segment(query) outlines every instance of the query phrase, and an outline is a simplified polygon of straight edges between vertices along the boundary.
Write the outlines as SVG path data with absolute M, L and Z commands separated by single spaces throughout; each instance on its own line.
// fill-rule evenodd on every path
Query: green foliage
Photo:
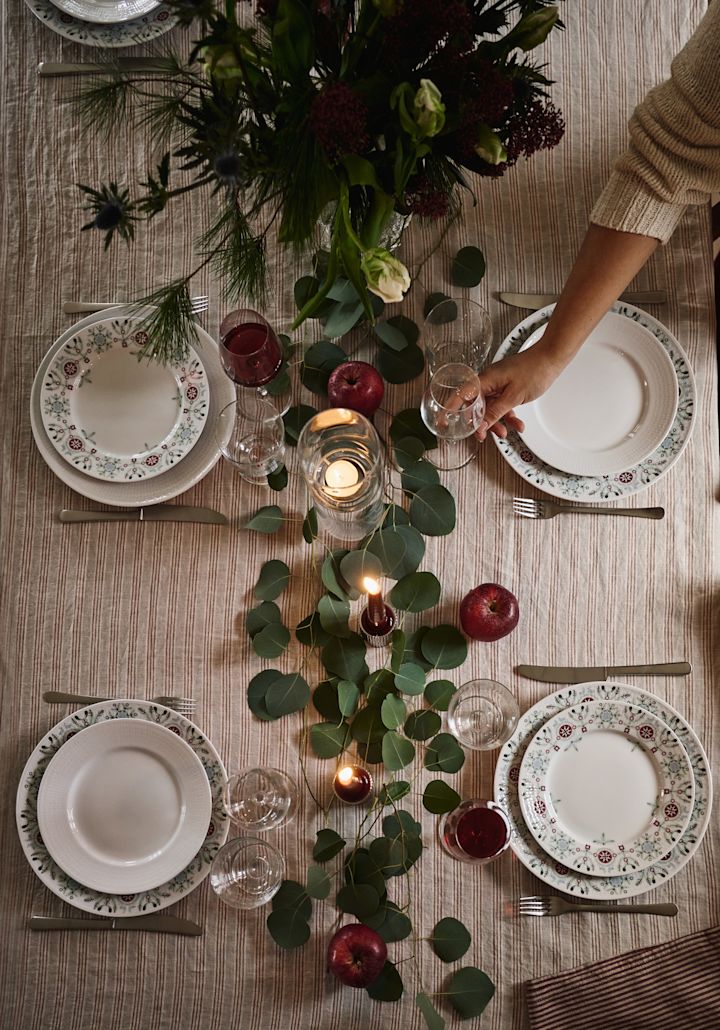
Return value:
M 425 318 L 429 320 L 431 324 L 443 324 L 451 322 L 457 317 L 457 306 L 452 302 L 442 309 L 436 312 L 434 316 L 430 317 L 433 310 L 451 299 L 449 296 L 442 292 L 433 292 L 427 296 L 424 306 L 423 311 Z
M 469 1019 L 480 1015 L 494 995 L 495 987 L 487 975 L 476 967 L 466 967 L 455 972 L 451 977 L 445 993 L 456 1011 L 462 1019 Z
M 466 953 L 471 944 L 471 935 L 461 922 L 451 917 L 447 917 L 440 920 L 433 929 L 430 939 L 433 949 L 440 959 L 447 963 L 456 961 Z
M 425 360 L 423 351 L 417 346 L 413 344 L 409 344 L 400 352 L 383 345 L 378 348 L 377 367 L 384 379 L 395 385 L 408 383 L 421 374 L 425 367 Z
M 307 544 L 311 544 L 318 535 L 318 529 L 317 514 L 313 506 L 308 511 L 303 522 L 302 531 L 303 537 Z
M 350 744 L 350 734 L 348 724 L 342 721 L 339 725 L 332 723 L 324 723 L 314 724 L 310 729 L 310 744 L 315 755 L 323 760 L 339 756 Z
M 382 756 L 385 767 L 390 771 L 396 771 L 407 766 L 415 759 L 415 748 L 411 741 L 390 729 L 383 737 L 382 744 Z
M 330 860 L 341 852 L 346 845 L 346 841 L 335 831 L 329 828 L 324 828 L 317 832 L 315 844 L 313 848 L 313 859 L 317 862 L 323 863 Z
M 317 610 L 322 628 L 331 636 L 348 638 L 351 634 L 348 624 L 350 613 L 350 601 L 340 599 L 330 594 L 325 594 L 318 602 Z
M 341 348 L 326 340 L 320 340 L 307 349 L 304 355 L 300 370 L 300 378 L 303 385 L 313 393 L 324 396 L 327 394 L 327 385 L 330 374 L 334 369 L 347 360 L 347 355 Z
M 341 678 L 355 682 L 363 679 L 368 673 L 367 666 L 365 662 L 366 647 L 365 643 L 359 635 L 351 632 L 348 637 L 339 637 L 334 639 L 323 648 L 321 657 L 323 665 L 328 672 Z
M 420 331 L 416 323 L 403 315 L 399 315 L 375 324 L 375 332 L 384 345 L 394 351 L 403 352 L 410 346 L 414 346 L 419 339 Z
M 476 247 L 470 245 L 460 249 L 453 260 L 451 273 L 453 283 L 459 287 L 470 288 L 477 286 L 484 276 L 486 268 L 484 254 Z
M 287 444 L 294 447 L 297 443 L 301 431 L 305 424 L 317 413 L 317 409 L 309 405 L 299 404 L 290 407 L 287 412 L 283 415 L 283 420 L 285 428 L 285 440 Z
M 402 699 L 393 694 L 388 694 L 384 699 L 382 703 L 380 712 L 383 725 L 390 730 L 396 729 L 404 723 L 406 716 L 406 706 Z
M 441 727 L 442 721 L 439 715 L 435 712 L 428 710 L 416 710 L 409 715 L 405 723 L 404 730 L 406 736 L 412 739 L 424 741 L 437 734 Z
M 446 1022 L 439 1014 L 426 994 L 420 991 L 416 996 L 416 1003 L 424 1018 L 427 1030 L 445 1030 Z
M 310 688 L 305 679 L 298 673 L 292 673 L 278 677 L 269 685 L 265 695 L 265 702 L 268 713 L 271 717 L 276 718 L 302 710 L 310 699 Z
M 365 990 L 372 999 L 379 1001 L 391 1002 L 399 1000 L 403 993 L 403 983 L 395 965 L 387 960 L 380 974 Z
M 460 795 L 442 780 L 432 780 L 426 786 L 423 796 L 423 804 L 426 809 L 434 814 L 443 814 L 452 811 L 459 805 L 461 800 Z
M 425 755 L 425 767 L 430 771 L 437 772 L 454 773 L 458 772 L 465 762 L 465 754 L 454 736 L 448 733 L 438 733 L 428 746 Z
M 288 472 L 285 466 L 283 465 L 274 472 L 268 475 L 267 479 L 268 485 L 271 489 L 277 492 L 280 492 L 286 488 L 288 483 Z
M 410 505 L 409 513 L 412 526 L 425 535 L 434 536 L 448 535 L 455 528 L 456 520 L 456 508 L 454 498 L 446 488 L 440 485 L 428 485 L 422 487 L 413 494 Z
M 453 669 L 463 664 L 467 657 L 468 648 L 466 639 L 456 627 L 448 624 L 442 624 L 424 632 L 420 646 L 423 655 L 433 668 L 444 669 Z
M 265 627 L 252 636 L 252 645 L 255 652 L 260 658 L 269 659 L 279 657 L 286 649 L 290 640 L 290 632 L 283 624 L 273 623 Z
M 437 438 L 432 434 L 423 421 L 418 407 L 403 410 L 394 416 L 391 424 L 390 433 L 391 440 L 396 444 L 404 438 L 413 437 L 418 439 L 423 443 L 426 450 L 431 450 L 437 447 Z
M 306 888 L 307 892 L 313 899 L 320 900 L 327 898 L 330 892 L 331 884 L 330 878 L 325 870 L 316 865 L 311 865 L 307 870 Z
M 245 528 L 269 535 L 276 533 L 280 528 L 284 520 L 282 514 L 281 509 L 276 505 L 268 505 L 260 508 L 257 511 L 245 524 Z
M 453 694 L 455 693 L 456 688 L 452 682 L 448 680 L 434 680 L 426 685 L 424 695 L 426 703 L 438 711 L 446 711 Z
M 429 609 L 438 603 L 441 592 L 441 584 L 435 575 L 429 572 L 416 572 L 404 577 L 398 581 L 391 591 L 389 597 L 390 604 L 395 608 L 410 612 L 419 612 Z
M 266 627 L 275 624 L 281 624 L 282 618 L 280 610 L 274 602 L 266 601 L 246 613 L 245 622 L 246 628 L 250 636 L 253 637 Z
M 278 670 L 271 669 L 262 671 L 251 679 L 247 689 L 247 699 L 249 708 L 255 716 L 264 721 L 269 721 L 273 719 L 266 707 L 265 698 L 268 688 L 282 673 Z
M 421 458 L 411 463 L 406 464 L 401 475 L 401 483 L 403 491 L 411 496 L 417 493 L 425 487 L 438 486 L 440 482 L 439 475 L 435 466 Z
M 395 462 L 400 469 L 404 469 L 414 464 L 420 460 L 424 454 L 426 449 L 423 441 L 416 437 L 402 437 L 396 443 L 394 449 Z
M 416 571 L 425 553 L 425 543 L 419 531 L 411 526 L 396 526 L 395 528 L 389 527 L 374 534 L 367 546 L 367 550 L 379 559 L 384 573 L 387 577 L 398 580 Z
M 290 579 L 290 570 L 286 563 L 280 560 L 274 559 L 264 563 L 261 569 L 259 577 L 254 588 L 254 593 L 257 598 L 263 601 L 274 601 L 286 588 Z

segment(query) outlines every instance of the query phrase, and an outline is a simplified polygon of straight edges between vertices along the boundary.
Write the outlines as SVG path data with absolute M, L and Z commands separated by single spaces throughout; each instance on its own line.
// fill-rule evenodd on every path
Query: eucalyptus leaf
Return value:
M 426 810 L 434 814 L 444 814 L 452 811 L 460 804 L 461 796 L 443 780 L 436 779 L 431 781 L 427 784 L 423 794 L 423 804 Z
M 265 659 L 270 659 L 278 657 L 284 653 L 290 641 L 290 632 L 284 625 L 274 623 L 264 627 L 252 637 L 253 649 L 258 656 Z
M 321 567 L 321 580 L 328 591 L 337 597 L 342 600 L 348 600 L 348 595 L 344 585 L 341 581 L 340 566 L 341 562 L 348 553 L 346 550 L 333 550 L 324 560 Z
M 411 523 L 419 532 L 429 536 L 441 536 L 450 534 L 456 526 L 456 508 L 454 498 L 446 488 L 440 485 L 429 485 L 423 487 L 413 494 L 410 504 L 409 514 Z
M 298 623 L 295 633 L 296 639 L 302 644 L 309 647 L 325 646 L 332 638 L 330 634 L 323 629 L 318 611 L 315 610 Z
M 317 514 L 315 508 L 311 507 L 308 511 L 303 521 L 302 531 L 304 540 L 310 544 L 318 535 L 318 529 Z
M 320 285 L 319 280 L 313 276 L 306 275 L 300 278 L 295 282 L 293 290 L 295 304 L 298 310 L 302 309 L 309 300 L 318 292 Z
M 382 722 L 380 707 L 373 705 L 367 705 L 354 716 L 351 722 L 350 727 L 352 738 L 359 743 L 368 744 L 379 744 L 388 730 Z
M 421 667 L 412 663 L 403 663 L 395 676 L 395 685 L 397 689 L 406 694 L 411 695 L 419 695 L 423 692 L 425 684 L 425 672 Z
M 266 921 L 268 931 L 277 945 L 287 950 L 291 950 L 303 946 L 308 940 L 310 936 L 310 927 L 308 923 L 297 910 L 287 909 L 280 909 L 270 913 Z
M 388 507 L 380 527 L 381 529 L 392 528 L 409 525 L 409 517 L 406 511 L 401 507 L 392 503 Z
M 291 446 L 296 446 L 300 433 L 305 424 L 317 413 L 317 409 L 311 406 L 304 404 L 299 404 L 290 407 L 287 412 L 283 415 L 283 421 L 285 429 L 285 442 Z
M 429 572 L 416 572 L 404 577 L 392 588 L 389 597 L 390 604 L 394 607 L 401 610 L 415 613 L 423 611 L 435 606 L 439 601 L 441 593 L 441 584 L 435 575 Z
M 322 628 L 333 637 L 349 637 L 351 632 L 348 625 L 348 621 L 350 614 L 350 601 L 340 599 L 330 594 L 321 596 L 317 606 L 317 610 Z
M 380 345 L 378 349 L 377 367 L 382 377 L 392 384 L 406 384 L 421 374 L 425 367 L 425 359 L 423 351 L 416 345 L 410 344 L 401 351 L 397 352 L 384 345 Z
M 276 505 L 270 505 L 259 508 L 257 511 L 244 525 L 245 528 L 268 535 L 276 533 L 280 528 L 284 520 L 280 507 Z
M 455 972 L 451 977 L 444 995 L 449 997 L 451 1003 L 462 1019 L 473 1018 L 481 1014 L 495 993 L 495 986 L 486 974 L 476 967 L 466 967 Z
M 387 668 L 383 668 L 372 673 L 364 680 L 363 685 L 368 705 L 380 705 L 385 697 L 391 693 L 395 693 L 394 682 L 394 677 L 391 671 Z
M 321 715 L 327 720 L 337 723 L 343 718 L 339 708 L 339 701 L 336 681 L 332 680 L 323 680 L 318 684 L 313 693 L 313 704 L 317 711 Z
M 426 740 L 434 736 L 440 731 L 442 723 L 441 717 L 435 712 L 425 709 L 412 712 L 406 721 L 404 727 L 404 731 L 406 736 L 414 740 Z
M 357 591 L 361 591 L 363 587 L 363 578 L 368 577 L 376 579 L 382 576 L 383 570 L 381 560 L 374 554 L 364 549 L 362 550 L 351 550 L 343 557 L 339 564 L 340 575 L 345 582 Z
M 412 742 L 406 738 L 401 736 L 393 730 L 389 730 L 385 735 L 382 742 L 382 751 L 383 763 L 388 770 L 395 771 L 405 767 L 412 762 L 415 756 L 415 748 Z
M 347 680 L 341 680 L 337 686 L 339 708 L 343 716 L 349 717 L 355 714 L 360 694 L 360 690 L 356 684 Z
M 366 765 L 378 764 L 382 764 L 382 751 L 381 742 L 373 742 L 367 743 L 357 742 L 357 748 L 358 756 Z
M 344 721 L 338 725 L 331 723 L 324 722 L 310 726 L 310 744 L 315 755 L 323 760 L 339 756 L 350 744 L 349 726 Z
M 399 1000 L 403 993 L 403 982 L 393 962 L 386 961 L 380 975 L 365 989 L 372 999 L 379 1001 L 392 1002 Z
M 445 1030 L 446 1025 L 445 1021 L 436 1010 L 426 993 L 420 992 L 416 996 L 416 1003 L 425 1021 L 427 1030 Z
M 425 446 L 419 438 L 411 436 L 400 438 L 395 445 L 394 450 L 395 461 L 400 469 L 404 469 L 413 465 L 422 458 L 426 450 Z
M 438 733 L 428 746 L 425 755 L 425 768 L 434 772 L 457 773 L 465 761 L 465 754 L 454 736 L 448 733 Z
M 250 610 L 246 613 L 245 622 L 246 628 L 250 636 L 253 637 L 258 633 L 269 625 L 278 624 L 282 623 L 282 616 L 280 610 L 275 603 L 267 601 Z
M 266 385 L 265 389 L 270 396 L 278 396 L 284 393 L 288 393 L 292 387 L 292 383 L 288 372 L 287 367 L 281 367 L 281 369 L 274 379 Z
M 450 323 L 457 318 L 457 306 L 448 295 L 442 292 L 433 292 L 427 296 L 424 306 L 423 311 L 424 316 L 429 323 L 434 325 Z M 433 314 L 434 309 L 438 308 L 441 304 L 445 306 Z M 452 303 L 446 304 L 449 300 Z
M 425 553 L 425 543 L 419 532 L 411 526 L 399 526 L 381 530 L 374 535 L 368 545 L 368 550 L 377 556 L 381 561 L 385 575 L 393 579 L 400 579 L 416 570 Z
M 304 708 L 310 698 L 310 689 L 306 680 L 296 672 L 278 677 L 268 688 L 266 695 L 266 706 L 269 714 L 274 718 L 293 713 Z
M 403 630 L 394 630 L 391 639 L 391 671 L 396 674 L 403 662 L 406 645 L 406 636 Z
M 348 856 L 345 862 L 345 880 L 347 884 L 365 884 L 373 887 L 381 900 L 386 894 L 385 881 L 381 870 L 373 860 L 367 848 L 355 848 Z
M 396 780 L 382 786 L 379 796 L 379 799 L 383 805 L 389 805 L 395 803 L 410 793 L 411 787 L 410 783 L 404 780 Z
M 365 660 L 366 646 L 362 638 L 356 633 L 352 633 L 346 638 L 335 638 L 322 649 L 322 662 L 327 671 L 340 677 L 340 678 L 357 682 L 365 678 L 368 673 Z
M 442 679 L 440 680 L 435 680 L 427 684 L 424 691 L 424 697 L 427 704 L 438 711 L 446 711 L 453 695 L 456 691 L 456 687 L 451 681 Z
M 309 920 L 312 913 L 312 904 L 304 886 L 295 880 L 282 880 L 280 887 L 272 899 L 272 911 L 287 909 L 298 912 L 305 921 Z
M 347 884 L 338 891 L 336 898 L 336 905 L 343 912 L 354 915 L 359 918 L 370 915 L 377 911 L 380 904 L 380 896 L 377 890 L 369 884 Z
M 416 345 L 420 334 L 417 324 L 410 319 L 403 315 L 399 315 L 375 324 L 375 332 L 382 342 L 393 351 L 402 352 L 410 346 Z
M 357 303 L 360 298 L 355 286 L 347 279 L 343 277 L 338 277 L 328 291 L 327 296 L 331 300 L 342 303 Z M 363 160 L 358 157 L 357 160 Z
M 317 862 L 326 862 L 336 856 L 346 847 L 346 841 L 337 832 L 329 828 L 324 828 L 317 832 L 316 840 L 313 850 L 313 859 Z
M 354 301 L 336 303 L 325 318 L 323 327 L 325 335 L 332 339 L 340 338 L 351 330 L 363 316 L 364 310 L 362 303 Z
M 404 492 L 411 495 L 415 494 L 425 487 L 437 486 L 440 482 L 437 470 L 431 463 L 421 458 L 404 468 L 401 475 L 401 485 Z
M 275 472 L 268 474 L 267 481 L 269 487 L 276 492 L 280 492 L 286 488 L 288 483 L 288 472 L 285 466 L 281 465 Z
M 405 836 L 414 836 L 419 837 L 422 829 L 421 824 L 413 817 L 409 811 L 403 809 L 399 809 L 384 818 L 382 824 L 383 834 L 387 837 L 391 839 L 399 838 Z
M 453 669 L 463 664 L 467 657 L 468 647 L 466 639 L 456 627 L 448 624 L 442 624 L 427 631 L 423 636 L 420 644 L 422 653 L 425 658 L 434 668 L 445 669 Z
M 307 883 L 307 893 L 313 898 L 317 900 L 323 900 L 329 896 L 331 885 L 330 878 L 325 870 L 317 865 L 312 865 L 308 867 L 306 883 Z
M 483 253 L 476 246 L 465 246 L 458 251 L 452 264 L 451 274 L 453 283 L 463 288 L 471 288 L 477 286 L 485 275 L 486 265 Z
M 257 598 L 264 601 L 273 601 L 284 591 L 290 581 L 290 570 L 286 563 L 277 559 L 273 559 L 264 563 L 261 569 L 259 577 L 254 588 L 254 593 Z
M 380 709 L 381 719 L 384 725 L 389 729 L 393 730 L 402 725 L 405 720 L 407 712 L 405 703 L 400 698 L 393 694 L 389 694 L 383 701 Z
M 468 950 L 471 944 L 471 935 L 464 925 L 457 919 L 450 917 L 445 917 L 436 924 L 430 937 L 431 946 L 439 958 L 445 962 L 453 962 L 461 958 Z
M 390 429 L 390 437 L 394 444 L 406 437 L 414 437 L 419 439 L 424 443 L 426 451 L 437 447 L 438 441 L 434 434 L 428 429 L 423 420 L 419 408 L 409 408 L 403 410 L 395 415 L 392 421 Z
M 254 715 L 264 721 L 270 721 L 273 717 L 268 713 L 265 701 L 265 696 L 268 688 L 282 673 L 275 669 L 266 669 L 257 674 L 250 680 L 247 690 L 247 698 L 248 706 Z
M 378 910 L 379 914 L 384 911 L 385 917 L 379 925 L 374 927 L 386 943 L 394 943 L 406 939 L 412 932 L 412 924 L 408 916 L 399 909 L 397 905 L 390 901 L 386 901 L 385 906 Z
M 314 394 L 326 395 L 329 376 L 335 368 L 347 361 L 347 355 L 341 348 L 327 340 L 320 340 L 309 347 L 304 355 L 300 370 L 300 378 L 303 385 Z
M 405 651 L 403 658 L 403 662 L 411 662 L 418 665 L 426 671 L 430 671 L 433 667 L 425 658 L 422 652 L 422 642 L 429 628 L 425 626 L 418 626 L 416 630 L 407 637 Z

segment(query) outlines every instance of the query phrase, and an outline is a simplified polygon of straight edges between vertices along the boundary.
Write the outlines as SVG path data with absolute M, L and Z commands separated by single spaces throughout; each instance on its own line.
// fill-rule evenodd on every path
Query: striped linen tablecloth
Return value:
M 219 1030 L 418 1028 L 424 1022 L 413 1000 L 419 988 L 441 995 L 450 973 L 421 939 L 407 952 L 405 996 L 398 1005 L 382 1004 L 331 980 L 323 959 L 334 916 L 332 906 L 316 906 L 310 943 L 300 951 L 280 952 L 265 930 L 266 910 L 243 913 L 221 906 L 206 882 L 171 909 L 204 925 L 201 939 L 133 933 L 33 934 L 23 924 L 29 913 L 81 915 L 44 888 L 23 857 L 15 829 L 15 792 L 23 765 L 38 741 L 67 710 L 48 707 L 40 695 L 49 687 L 117 697 L 191 693 L 200 699 L 197 721 L 229 765 L 276 764 L 299 780 L 300 717 L 260 724 L 248 712 L 244 689 L 261 664 L 249 649 L 242 621 L 262 562 L 273 556 L 287 561 L 294 577 L 281 603 L 288 626 L 310 612 L 321 593 L 296 526 L 269 538 L 241 529 L 249 513 L 278 499 L 219 465 L 180 501 L 219 508 L 230 516 L 231 527 L 168 524 L 59 525 L 59 508 L 90 506 L 52 474 L 33 445 L 28 394 L 47 348 L 71 322 L 61 313 L 64 300 L 127 299 L 190 268 L 193 239 L 205 225 L 204 203 L 187 195 L 140 233 L 133 248 L 116 245 L 103 255 L 101 237 L 78 231 L 84 219 L 75 183 L 142 179 L 160 156 L 149 130 L 122 130 L 107 142 L 80 132 L 71 101 L 81 87 L 74 79 L 37 80 L 37 61 L 94 60 L 95 52 L 56 37 L 19 2 L 4 10 L 0 88 L 3 139 L 0 156 L 5 217 L 0 252 L 3 277 L 2 404 L 2 722 L 0 748 L 4 789 L 0 803 L 0 1024 L 13 1030 Z M 446 481 L 458 500 L 458 527 L 450 537 L 429 539 L 423 568 L 437 571 L 443 584 L 439 621 L 456 621 L 461 597 L 480 582 L 500 582 L 521 599 L 518 630 L 494 645 L 473 644 L 466 665 L 448 675 L 458 684 L 479 676 L 500 680 L 516 694 L 523 711 L 555 688 L 517 677 L 518 663 L 596 664 L 688 659 L 692 677 L 641 682 L 687 717 L 717 765 L 718 571 L 718 442 L 709 205 L 688 211 L 670 244 L 655 256 L 635 287 L 666 289 L 669 303 L 653 311 L 681 341 L 696 372 L 698 415 L 693 438 L 673 471 L 627 503 L 665 506 L 663 522 L 586 517 L 534 523 L 511 516 L 511 497 L 539 495 L 510 469 L 492 443 L 483 447 L 478 461 Z M 402 310 L 418 320 L 427 292 L 450 291 L 449 264 L 460 245 L 477 244 L 485 252 L 488 272 L 473 296 L 488 307 L 499 342 L 525 314 L 496 300 L 497 290 L 548 291 L 560 289 L 584 233 L 589 212 L 626 138 L 626 122 L 638 98 L 667 74 L 671 59 L 700 21 L 705 2 L 577 0 L 562 6 L 567 31 L 555 33 L 543 52 L 568 129 L 561 146 L 518 166 L 502 179 L 477 181 L 477 207 L 468 206 L 422 271 Z M 408 806 L 422 822 L 426 850 L 411 879 L 411 915 L 421 938 L 444 916 L 456 916 L 470 928 L 473 943 L 462 963 L 484 969 L 498 987 L 479 1024 L 486 1030 L 516 1030 L 526 1019 L 523 984 L 639 948 L 654 948 L 718 923 L 718 819 L 692 861 L 650 896 L 679 904 L 678 918 L 584 916 L 518 920 L 509 914 L 514 898 L 549 891 L 510 853 L 479 871 L 451 861 L 434 842 L 436 823 L 417 797 Z M 303 791 L 296 821 L 276 835 L 291 877 L 303 880 L 320 820 L 309 794 Z M 492 794 L 495 754 L 472 754 L 453 783 L 465 798 Z M 272 319 L 292 311 L 292 284 L 307 267 L 280 253 L 273 258 Z M 403 257 L 414 272 L 438 241 L 437 226 L 414 224 L 407 236 Z M 218 286 L 205 271 L 193 291 L 211 295 L 208 329 L 215 334 L 221 309 Z M 307 756 L 309 783 L 320 798 L 330 795 L 330 766 Z M 289 516 L 303 517 L 306 500 L 296 475 L 278 501 Z M 387 393 L 393 411 L 419 400 L 421 383 Z M 165 38 L 183 52 L 188 40 L 175 29 Z M 456 1018 L 440 996 L 436 1002 L 452 1027 Z

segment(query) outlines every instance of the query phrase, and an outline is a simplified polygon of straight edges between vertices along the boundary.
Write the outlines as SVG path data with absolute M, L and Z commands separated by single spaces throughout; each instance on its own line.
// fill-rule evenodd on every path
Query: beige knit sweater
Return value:
M 670 79 L 650 91 L 643 102 L 637 107 L 629 123 L 631 142 L 629 148 L 620 158 L 590 217 L 593 223 L 613 229 L 654 237 L 665 243 L 669 239 L 687 205 L 707 203 L 709 193 L 720 191 L 720 0 L 713 0 L 697 30 L 672 63 Z

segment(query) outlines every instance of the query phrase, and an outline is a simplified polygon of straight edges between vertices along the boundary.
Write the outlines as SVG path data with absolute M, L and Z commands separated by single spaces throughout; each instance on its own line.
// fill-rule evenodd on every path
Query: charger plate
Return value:
M 679 872 L 698 849 L 708 826 L 713 794 L 709 763 L 701 743 L 687 722 L 667 703 L 635 686 L 613 681 L 580 684 L 548 695 L 528 710 L 520 719 L 513 735 L 500 751 L 495 771 L 494 790 L 495 799 L 506 811 L 512 827 L 511 847 L 521 862 L 540 880 L 561 892 L 601 900 L 635 896 L 645 893 Z M 641 871 L 607 876 L 591 876 L 573 869 L 549 855 L 534 838 L 526 824 L 520 806 L 519 789 L 521 764 L 527 747 L 543 724 L 563 710 L 591 701 L 621 702 L 639 707 L 658 717 L 675 733 L 688 755 L 694 780 L 695 795 L 688 825 L 678 842 L 656 862 Z
M 45 886 L 64 901 L 84 911 L 121 917 L 137 915 L 166 908 L 192 892 L 208 876 L 213 858 L 227 838 L 228 820 L 223 801 L 223 787 L 227 775 L 217 751 L 197 726 L 174 711 L 153 703 L 134 700 L 115 700 L 86 707 L 66 717 L 44 736 L 30 756 L 21 775 L 16 798 L 16 820 L 22 848 L 33 870 Z M 37 803 L 42 779 L 53 756 L 78 732 L 102 722 L 120 719 L 144 720 L 166 728 L 190 746 L 202 764 L 210 786 L 212 809 L 204 841 L 197 853 L 179 873 L 158 886 L 134 893 L 119 894 L 97 891 L 78 882 L 59 867 L 47 850 L 38 826 Z

